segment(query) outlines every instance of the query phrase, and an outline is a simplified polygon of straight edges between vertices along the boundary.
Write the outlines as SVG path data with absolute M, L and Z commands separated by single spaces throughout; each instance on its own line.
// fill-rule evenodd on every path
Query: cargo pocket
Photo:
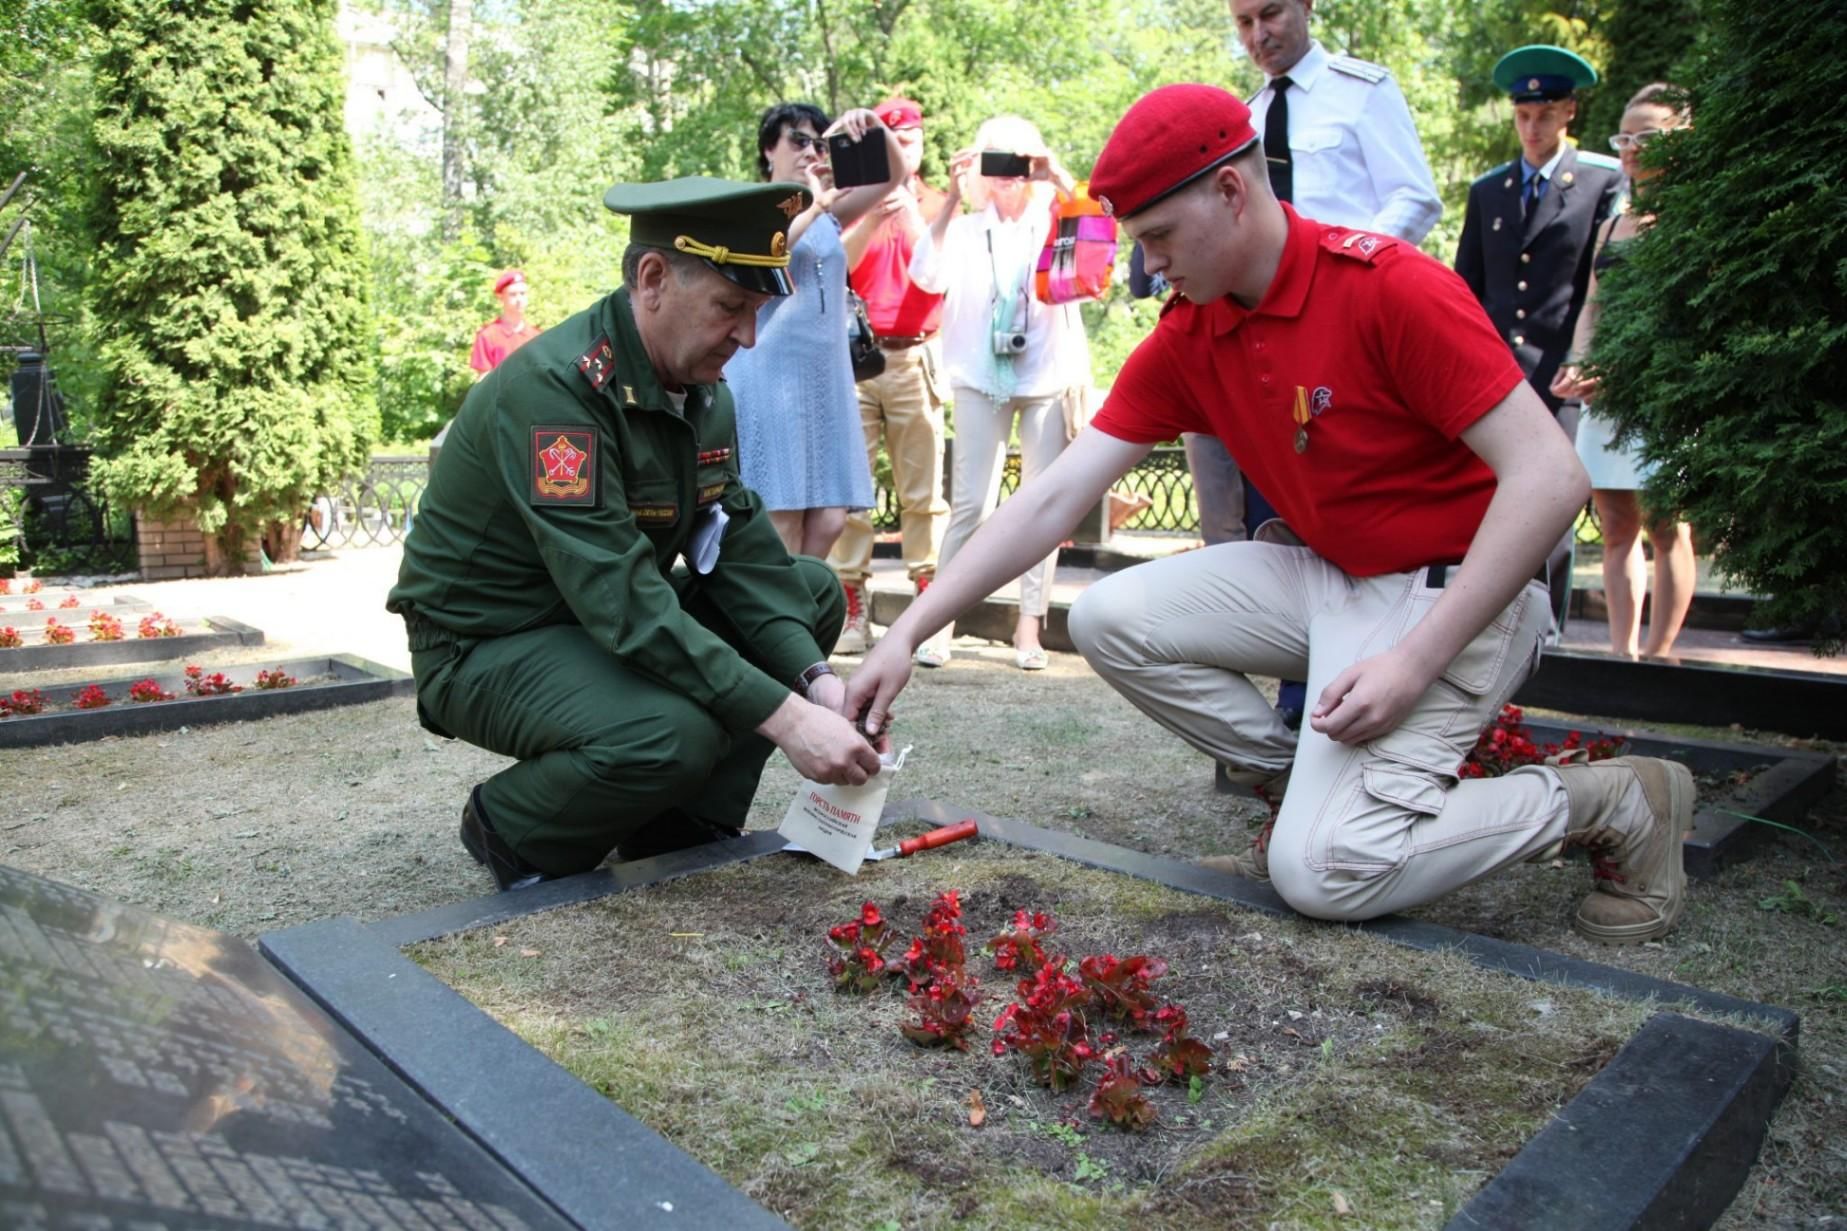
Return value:
M 1440 782 L 1422 771 L 1384 761 L 1375 761 L 1362 766 L 1358 785 L 1351 787 L 1348 805 L 1333 812 L 1321 825 L 1315 844 L 1320 867 L 1373 876 L 1402 867 L 1416 846 L 1415 829 L 1419 823 L 1440 813 L 1446 801 L 1446 792 Z

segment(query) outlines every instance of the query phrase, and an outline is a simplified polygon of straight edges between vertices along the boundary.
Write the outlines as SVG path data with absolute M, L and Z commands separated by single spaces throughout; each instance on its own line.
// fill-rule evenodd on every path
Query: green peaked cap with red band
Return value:
M 749 290 L 772 295 L 789 295 L 794 289 L 787 270 L 789 259 L 788 227 L 794 218 L 809 207 L 813 197 L 807 187 L 789 183 L 746 183 L 706 177 L 685 177 L 646 184 L 616 184 L 606 191 L 603 202 L 610 211 L 630 216 L 630 241 L 700 257 L 722 276 Z

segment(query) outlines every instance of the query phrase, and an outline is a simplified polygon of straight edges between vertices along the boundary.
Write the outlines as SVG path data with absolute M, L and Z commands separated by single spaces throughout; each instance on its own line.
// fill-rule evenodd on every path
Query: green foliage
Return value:
M 97 409 L 95 442 L 106 456 L 93 473 L 112 502 L 160 513 L 191 512 L 235 567 L 247 541 L 270 522 L 292 522 L 316 490 L 361 464 L 377 431 L 367 273 L 343 111 L 342 56 L 331 29 L 335 3 L 209 0 L 180 9 L 121 0 L 92 0 L 90 12 L 102 44 L 96 63 L 96 253 L 90 294 L 107 382 Z
M 443 241 L 440 165 L 433 150 L 403 143 L 398 125 L 389 124 L 360 148 L 363 217 L 369 235 L 379 336 L 378 394 L 384 439 L 400 446 L 427 441 L 452 417 L 476 377 L 467 363 L 475 331 L 500 311 L 490 287 L 500 268 L 522 267 L 531 290 L 527 317 L 542 328 L 568 317 L 618 285 L 627 222 L 601 207 L 603 188 L 630 173 L 636 155 L 623 147 L 622 124 L 608 113 L 599 82 L 608 74 L 610 31 L 623 25 L 623 8 L 610 0 L 550 0 L 540 15 L 517 4 L 476 5 L 469 76 L 481 86 L 441 118 L 461 132 L 464 224 L 459 242 Z M 382 0 L 377 7 L 400 31 L 393 48 L 427 97 L 440 100 L 448 5 L 421 0 Z
M 1764 897 L 1757 902 L 1760 910 L 1784 913 L 1813 920 L 1825 926 L 1833 926 L 1838 920 L 1837 916 L 1806 896 L 1800 884 L 1794 880 L 1784 880 L 1782 889 L 1776 894 Z
M 1847 10 L 1829 0 L 1802 0 L 1769 21 L 1714 0 L 1702 4 L 1711 35 L 1689 75 L 1696 124 L 1650 148 L 1664 173 L 1640 200 L 1658 219 L 1600 284 L 1602 310 L 1591 359 L 1604 381 L 1600 408 L 1616 416 L 1658 469 L 1647 494 L 1653 506 L 1685 517 L 1719 569 L 1774 602 L 1765 617 L 1777 623 L 1847 610 L 1847 414 L 1843 413 L 1847 347 L 1847 132 L 1821 100 L 1847 89 L 1847 69 L 1837 52 L 1847 39 Z
M 1602 80 L 1595 94 L 1582 111 L 1578 128 L 1591 148 L 1603 153 L 1606 138 L 1618 130 L 1626 101 L 1644 86 L 1657 81 L 1676 82 L 1693 50 L 1700 30 L 1696 0 L 1620 0 L 1602 30 L 1610 51 L 1607 60 L 1600 64 Z

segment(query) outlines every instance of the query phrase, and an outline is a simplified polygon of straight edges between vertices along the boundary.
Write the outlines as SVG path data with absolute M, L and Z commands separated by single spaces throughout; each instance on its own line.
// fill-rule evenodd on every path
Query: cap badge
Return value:
M 786 233 L 778 232 L 772 237 L 769 254 L 773 257 L 783 257 L 787 251 Z
M 1528 79 L 1527 89 L 1531 91 L 1535 91 L 1539 89 L 1541 83 L 1537 77 Z
M 777 203 L 777 207 L 782 210 L 789 219 L 794 219 L 804 208 L 802 195 L 797 193 Z

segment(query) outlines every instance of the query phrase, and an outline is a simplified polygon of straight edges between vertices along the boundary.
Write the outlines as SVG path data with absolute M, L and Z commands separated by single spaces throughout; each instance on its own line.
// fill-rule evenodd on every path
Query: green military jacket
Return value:
M 525 345 L 470 390 L 435 464 L 386 607 L 464 638 L 497 637 L 551 625 L 579 624 L 621 663 L 699 703 L 730 731 L 753 729 L 789 695 L 801 672 L 824 657 L 801 616 L 814 603 L 756 495 L 739 480 L 733 398 L 725 385 L 690 387 L 683 412 L 675 412 L 642 348 L 626 289 L 619 290 Z M 690 582 L 671 570 L 713 502 L 729 516 L 713 571 Z M 681 590 L 694 583 L 721 609 L 767 671 L 754 665 L 682 609 Z

